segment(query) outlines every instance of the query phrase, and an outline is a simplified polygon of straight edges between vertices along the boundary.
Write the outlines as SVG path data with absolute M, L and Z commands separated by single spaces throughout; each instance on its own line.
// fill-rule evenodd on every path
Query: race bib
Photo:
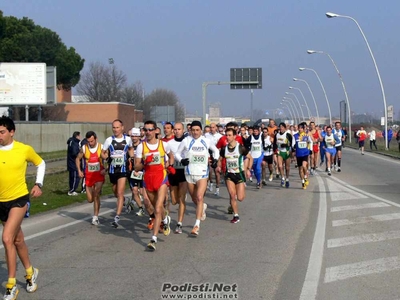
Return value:
M 253 145 L 252 147 L 252 151 L 256 152 L 261 151 L 261 146 L 257 145 Z
M 299 141 L 301 142 L 298 142 L 298 148 L 301 149 L 307 148 L 307 142 L 303 141 Z
M 97 163 L 88 163 L 88 172 L 96 172 L 100 171 L 100 162 L 95 162 Z
M 125 160 L 124 152 L 120 150 L 118 150 L 111 154 L 111 160 L 112 158 L 111 165 L 115 167 L 120 167 L 124 164 Z
M 228 171 L 237 171 L 239 167 L 238 162 L 238 160 L 237 159 L 233 159 L 231 160 L 227 159 L 226 162 L 226 164 Z
M 191 158 L 190 163 L 195 164 L 202 164 L 207 163 L 207 161 L 205 155 L 193 155 Z
M 132 179 L 141 180 L 143 179 L 143 172 L 136 172 L 138 173 L 136 176 L 134 171 L 133 173 L 132 171 L 131 176 Z
M 161 157 L 160 153 L 156 152 L 158 153 L 152 153 L 153 155 L 153 159 L 151 163 L 148 165 L 156 165 L 161 164 Z

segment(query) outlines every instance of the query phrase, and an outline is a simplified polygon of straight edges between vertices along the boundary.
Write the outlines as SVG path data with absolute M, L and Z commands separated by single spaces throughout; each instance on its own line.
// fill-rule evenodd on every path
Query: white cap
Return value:
M 140 136 L 140 129 L 138 128 L 132 128 L 131 131 L 131 136 Z

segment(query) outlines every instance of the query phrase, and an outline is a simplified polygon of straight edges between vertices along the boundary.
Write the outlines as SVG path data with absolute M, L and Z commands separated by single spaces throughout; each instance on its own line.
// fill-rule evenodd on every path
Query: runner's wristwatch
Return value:
M 41 190 L 43 186 L 43 184 L 39 183 L 35 183 L 35 185 L 39 187 Z

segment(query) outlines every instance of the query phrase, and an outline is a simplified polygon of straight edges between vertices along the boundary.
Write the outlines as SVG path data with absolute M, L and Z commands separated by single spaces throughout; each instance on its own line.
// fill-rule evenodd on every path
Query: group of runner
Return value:
M 231 223 L 240 223 L 239 211 L 237 201 L 243 201 L 245 197 L 246 179 L 256 180 L 256 188 L 260 189 L 273 179 L 275 169 L 276 177 L 280 178 L 282 187 L 290 188 L 290 171 L 293 160 L 298 168 L 303 190 L 308 186 L 309 175 L 313 175 L 318 167 L 319 153 L 323 153 L 320 166 L 325 161 L 327 174 L 332 175 L 332 169 L 341 172 L 341 147 L 345 137 L 339 121 L 333 130 L 329 125 L 319 129 L 312 121 L 309 125 L 305 123 L 289 127 L 284 123 L 277 125 L 270 119 L 269 124 L 251 127 L 230 122 L 223 128 L 213 123 L 203 129 L 202 125 L 198 120 L 185 127 L 183 123 L 164 123 L 164 137 L 161 136 L 161 130 L 154 121 L 146 121 L 142 128 L 133 128 L 125 133 L 122 120 L 115 120 L 112 124 L 113 135 L 105 140 L 104 144 L 98 143 L 96 134 L 92 131 L 87 132 L 86 137 L 88 144 L 83 146 L 76 162 L 81 177 L 86 176 L 87 195 L 88 201 L 94 203 L 93 225 L 99 225 L 100 192 L 107 172 L 117 201 L 116 214 L 111 224 L 115 228 L 119 227 L 120 216 L 124 208 L 129 212 L 134 208 L 134 202 L 139 208 L 137 215 L 142 216 L 149 214 L 148 229 L 153 232 L 147 249 L 156 250 L 158 232 L 167 236 L 171 233 L 169 210 L 169 204 L 178 205 L 178 215 L 175 233 L 180 234 L 186 209 L 187 192 L 196 206 L 196 219 L 190 234 L 196 237 L 199 233 L 201 221 L 205 221 L 207 207 L 204 198 L 207 188 L 213 192 L 213 180 L 215 179 L 215 196 L 219 196 L 221 183 L 224 179 L 229 194 L 230 202 L 228 212 L 234 214 Z M 127 180 L 132 191 L 132 198 L 124 197 Z M 79 167 L 83 158 L 86 162 L 84 171 Z

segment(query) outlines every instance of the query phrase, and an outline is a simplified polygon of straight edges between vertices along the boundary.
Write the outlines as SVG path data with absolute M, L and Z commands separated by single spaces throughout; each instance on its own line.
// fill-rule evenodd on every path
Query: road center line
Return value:
M 320 192 L 319 197 L 319 209 L 314 237 L 311 250 L 308 266 L 305 279 L 300 296 L 300 300 L 311 300 L 316 298 L 321 271 L 325 239 L 325 235 L 327 215 L 327 210 L 326 191 L 325 186 L 323 181 L 319 175 L 315 176 L 317 180 Z

